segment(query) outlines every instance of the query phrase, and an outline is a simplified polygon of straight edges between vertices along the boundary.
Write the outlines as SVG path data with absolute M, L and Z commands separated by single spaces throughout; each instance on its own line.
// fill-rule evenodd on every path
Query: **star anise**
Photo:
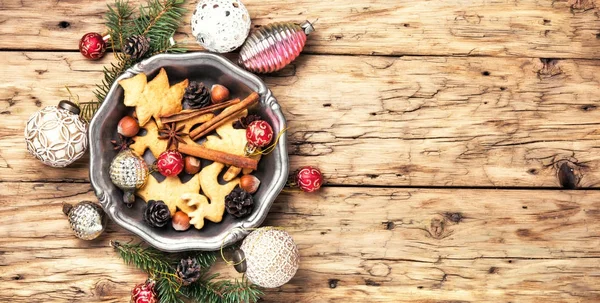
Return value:
M 121 151 L 127 149 L 131 144 L 136 143 L 130 138 L 128 138 L 121 135 L 118 136 L 120 137 L 116 140 L 112 140 L 110 141 L 113 145 L 114 150 L 118 150 Z
M 165 124 L 163 128 L 159 132 L 159 139 L 168 139 L 167 148 L 170 148 L 174 144 L 177 149 L 180 142 L 181 143 L 185 144 L 183 137 L 189 134 L 182 132 L 185 126 L 181 125 L 177 128 L 175 123 L 168 123 L 170 124 Z

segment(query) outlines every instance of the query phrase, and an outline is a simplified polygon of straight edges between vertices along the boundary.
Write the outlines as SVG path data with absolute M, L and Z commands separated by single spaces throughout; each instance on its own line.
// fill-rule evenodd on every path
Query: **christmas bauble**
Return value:
M 63 204 L 63 211 L 67 216 L 71 227 L 77 237 L 84 240 L 91 240 L 96 238 L 104 231 L 107 221 L 107 217 L 100 206 L 90 201 L 84 201 L 73 206 L 69 204 Z
M 299 266 L 299 256 L 297 247 L 291 236 L 287 232 L 269 227 L 262 227 L 249 234 L 244 240 L 240 248 L 243 254 L 245 274 L 249 281 L 259 286 L 267 288 L 274 288 L 279 287 L 288 282 L 295 274 Z
M 273 137 L 273 130 L 271 126 L 266 121 L 262 120 L 258 120 L 250 123 L 246 129 L 246 138 L 249 145 L 256 147 L 263 147 L 268 145 L 272 141 Z
M 298 170 L 296 174 L 296 184 L 302 191 L 307 192 L 313 192 L 317 190 L 321 187 L 323 181 L 323 177 L 321 171 L 317 168 L 309 166 L 305 166 Z
M 191 19 L 192 34 L 196 38 L 197 42 L 210 51 L 222 53 L 233 51 L 243 44 L 249 32 L 251 21 L 250 16 L 245 6 L 238 0 L 201 0 L 198 3 Z
M 111 180 L 115 185 L 125 192 L 124 197 L 124 202 L 129 204 L 134 202 L 135 200 L 133 195 L 134 191 L 144 185 L 149 175 L 149 170 L 146 163 L 143 158 L 142 158 L 130 149 L 126 148 L 117 154 L 111 163 L 109 171 Z
M 132 290 L 131 303 L 157 303 L 157 295 L 155 291 L 155 282 L 150 279 L 144 283 L 139 284 L 135 286 Z
M 79 45 L 79 49 L 82 55 L 89 59 L 95 60 L 101 58 L 105 54 L 106 50 L 106 43 L 103 38 L 99 33 L 90 32 L 84 35 L 81 39 Z
M 269 24 L 262 27 L 250 35 L 240 50 L 240 56 L 239 63 L 248 70 L 257 73 L 268 73 L 280 70 L 294 60 L 301 52 L 305 44 L 308 34 L 314 31 L 312 24 L 307 21 L 300 25 L 290 22 Z
M 169 150 L 162 153 L 158 157 L 156 165 L 158 171 L 163 175 L 167 177 L 172 176 L 176 176 L 183 171 L 184 167 L 184 160 L 182 154 L 173 150 Z
M 58 107 L 52 106 L 46 107 L 31 115 L 26 125 L 24 134 L 27 145 L 28 151 L 37 158 L 47 165 L 55 167 L 63 167 L 67 166 L 83 156 L 88 145 L 87 130 L 87 125 L 79 116 L 80 108 L 75 104 L 68 101 L 60 101 Z

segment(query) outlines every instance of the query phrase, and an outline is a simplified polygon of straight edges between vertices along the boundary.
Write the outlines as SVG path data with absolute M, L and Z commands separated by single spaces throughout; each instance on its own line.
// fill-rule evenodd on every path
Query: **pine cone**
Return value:
M 238 186 L 232 190 L 232 192 L 225 197 L 226 210 L 230 214 L 238 218 L 243 217 L 248 215 L 252 212 L 254 203 L 252 195 Z
M 146 54 L 150 47 L 150 39 L 146 37 L 139 35 L 134 35 L 127 38 L 123 46 L 122 51 L 133 59 L 140 59 Z
M 210 105 L 211 103 L 210 90 L 201 82 L 191 81 L 185 89 L 185 93 L 183 99 L 184 104 L 188 108 L 196 109 L 204 107 Z
M 260 116 L 256 115 L 248 115 L 245 117 L 243 117 L 238 120 L 234 122 L 233 127 L 235 129 L 246 129 L 250 123 L 251 123 L 257 120 L 262 120 Z
M 181 279 L 184 286 L 187 286 L 196 281 L 200 278 L 201 274 L 201 267 L 194 258 L 189 257 L 186 259 L 181 259 L 179 264 L 177 266 L 176 272 L 177 276 Z
M 167 224 L 171 217 L 169 209 L 167 205 L 162 201 L 149 200 L 143 216 L 144 220 L 152 227 L 162 227 Z

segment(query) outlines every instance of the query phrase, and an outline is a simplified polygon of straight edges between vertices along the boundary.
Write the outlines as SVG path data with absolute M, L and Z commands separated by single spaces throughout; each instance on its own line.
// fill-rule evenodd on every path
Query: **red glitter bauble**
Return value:
M 309 166 L 305 166 L 298 170 L 296 174 L 296 184 L 302 191 L 307 192 L 313 192 L 317 190 L 321 187 L 323 181 L 323 177 L 321 171 L 317 168 Z
M 149 280 L 144 283 L 139 284 L 134 287 L 132 291 L 132 295 L 131 300 L 132 303 L 158 303 L 157 296 L 154 289 L 155 281 Z
M 273 137 L 273 130 L 267 122 L 263 120 L 257 120 L 250 123 L 246 129 L 246 138 L 249 145 L 256 147 L 263 147 L 268 145 L 272 141 Z
M 81 39 L 79 45 L 79 49 L 82 55 L 89 59 L 95 60 L 102 58 L 106 51 L 106 43 L 103 38 L 99 33 L 95 33 L 91 32 L 84 35 Z
M 182 172 L 184 168 L 184 160 L 182 154 L 173 150 L 169 150 L 164 152 L 158 157 L 156 166 L 158 171 L 163 175 L 167 177 L 171 176 L 175 176 Z

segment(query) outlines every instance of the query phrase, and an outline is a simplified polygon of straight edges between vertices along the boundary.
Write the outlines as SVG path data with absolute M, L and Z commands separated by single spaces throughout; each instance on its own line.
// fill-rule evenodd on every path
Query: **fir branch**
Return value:
M 111 37 L 112 45 L 113 50 L 121 49 L 125 37 L 129 36 L 129 26 L 130 20 L 129 20 L 133 13 L 133 7 L 129 5 L 129 1 L 116 0 L 114 4 L 114 8 L 108 4 L 109 11 L 105 14 L 106 25 L 108 33 Z
M 191 254 L 174 254 L 164 253 L 150 247 L 144 247 L 140 244 L 121 243 L 117 241 L 111 241 L 110 243 L 124 260 L 127 264 L 131 264 L 148 273 L 156 281 L 156 290 L 161 303 L 182 303 L 181 295 L 195 302 L 210 303 L 256 303 L 263 294 L 257 286 L 250 283 L 245 279 L 230 281 L 226 280 L 214 281 L 220 276 L 216 274 L 209 274 L 209 270 L 216 260 L 216 254 L 212 252 L 195 252 Z M 199 280 L 187 286 L 183 286 L 176 274 L 176 268 L 178 261 L 187 256 L 195 258 L 203 270 Z
M 111 241 L 110 243 L 113 248 L 115 248 L 123 259 L 126 264 L 133 265 L 149 274 L 158 276 L 163 274 L 172 272 L 173 268 L 170 264 L 168 258 L 166 261 L 161 252 L 151 247 L 142 247 L 141 244 L 122 244 L 117 241 Z
M 137 15 L 134 14 L 134 9 L 127 0 L 115 0 L 114 6 L 109 6 L 105 16 L 108 32 L 111 36 L 110 41 L 117 63 L 111 63 L 109 68 L 104 67 L 104 78 L 94 91 L 95 101 L 83 103 L 82 117 L 89 122 L 106 97 L 115 80 L 130 67 L 148 57 L 164 52 L 177 53 L 185 52 L 187 50 L 171 41 L 183 20 L 183 16 L 187 10 L 183 6 L 185 0 L 148 0 L 147 4 L 139 8 Z M 126 38 L 134 35 L 142 35 L 150 38 L 150 46 L 148 52 L 141 58 L 134 60 L 120 52 Z
M 216 254 L 212 252 L 197 252 L 193 257 L 201 267 L 207 269 L 209 268 L 215 263 L 216 259 Z
M 247 279 L 237 280 L 232 281 L 224 280 L 214 282 L 212 281 L 218 277 L 218 273 L 211 275 L 206 275 L 199 281 L 181 289 L 181 293 L 188 298 L 196 302 L 225 303 L 235 303 L 239 302 L 254 303 L 258 301 L 263 294 L 263 293 L 256 285 L 249 283 Z
M 155 287 L 158 297 L 160 303 L 183 303 L 183 301 L 178 295 L 177 289 L 172 287 L 171 282 L 166 278 L 160 278 L 157 282 Z
M 150 54 L 160 52 L 164 52 L 171 47 L 171 39 L 180 25 L 183 16 L 187 10 L 180 6 L 183 4 L 184 0 L 152 0 L 148 0 L 147 5 L 139 7 L 139 17 L 133 20 L 134 27 L 136 30 L 135 34 L 144 36 L 150 38 Z

